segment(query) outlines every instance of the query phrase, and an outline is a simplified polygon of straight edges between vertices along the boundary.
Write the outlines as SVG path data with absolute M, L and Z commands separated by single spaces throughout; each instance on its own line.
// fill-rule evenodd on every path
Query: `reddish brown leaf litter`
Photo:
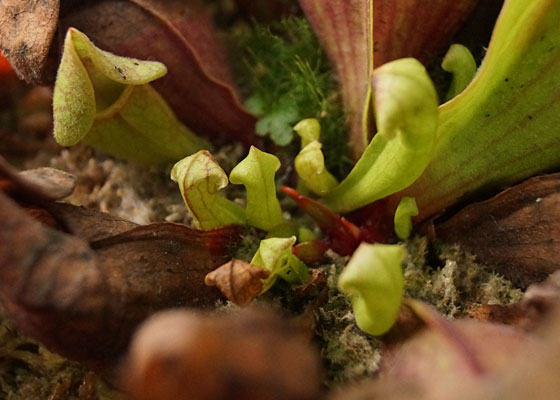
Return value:
M 185 311 L 170 311 L 157 314 L 143 325 L 135 336 L 122 373 L 124 385 L 133 400 L 175 400 L 179 399 L 200 400 L 224 400 L 228 399 L 243 400 L 311 400 L 320 398 L 321 369 L 318 356 L 307 340 L 306 335 L 293 326 L 290 321 L 279 317 L 271 310 L 260 310 L 248 309 L 239 313 L 219 315 L 206 315 Z
M 264 279 L 268 278 L 270 271 L 265 269 L 248 263 L 238 259 L 233 259 L 206 275 L 204 282 L 208 286 L 216 286 L 224 295 L 231 302 L 239 306 L 247 306 L 262 292 Z
M 69 205 L 52 203 L 48 200 L 57 190 L 44 190 L 44 185 L 29 181 L 18 174 L 11 176 L 13 169 L 3 168 L 10 177 L 13 193 L 25 192 L 27 203 L 37 201 L 33 209 L 44 214 L 59 229 L 54 229 L 35 220 L 22 208 L 4 194 L 0 194 L 0 297 L 8 314 L 25 333 L 68 358 L 82 361 L 93 367 L 109 366 L 124 350 L 136 326 L 148 316 L 161 309 L 181 306 L 204 307 L 213 305 L 220 292 L 203 285 L 206 274 L 229 259 L 229 252 L 240 235 L 240 228 L 232 226 L 209 231 L 199 231 L 179 224 L 161 223 L 141 226 L 98 212 Z
M 486 201 L 471 204 L 447 221 L 437 227 L 437 236 L 449 243 L 458 243 L 465 249 L 475 254 L 480 260 L 520 286 L 525 287 L 534 282 L 543 280 L 551 273 L 560 268 L 560 260 L 557 256 L 560 252 L 560 173 L 532 178 L 513 187 Z
M 51 168 L 42 168 L 20 172 L 11 167 L 9 163 L 0 155 L 0 190 L 13 196 L 20 197 L 25 197 L 34 201 L 43 200 L 56 200 L 61 199 L 69 195 L 74 189 L 76 181 L 74 176 L 65 172 Z

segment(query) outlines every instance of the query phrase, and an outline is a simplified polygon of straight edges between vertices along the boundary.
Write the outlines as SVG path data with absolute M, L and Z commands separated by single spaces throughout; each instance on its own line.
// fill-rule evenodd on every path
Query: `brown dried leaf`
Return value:
M 35 338 L 50 348 L 70 358 L 86 362 L 95 367 L 100 367 L 114 361 L 124 349 L 137 325 L 154 312 L 162 309 L 186 305 L 200 307 L 213 305 L 220 293 L 203 285 L 204 275 L 228 259 L 229 246 L 239 237 L 239 227 L 228 227 L 212 231 L 198 231 L 179 224 L 162 223 L 139 227 L 116 234 L 128 226 L 125 222 L 100 213 L 67 212 L 74 206 L 52 207 L 60 222 L 68 222 L 67 226 L 93 240 L 90 244 L 77 236 L 72 236 L 50 228 L 35 221 L 13 202 L 0 192 L 0 297 L 8 313 L 25 333 Z M 102 221 L 100 228 L 86 229 L 84 221 L 76 222 L 85 213 L 86 222 Z M 101 227 L 110 230 L 103 234 Z
M 26 1 L 16 0 L 3 0 L 0 4 L 0 50 L 7 57 L 17 74 L 28 82 L 38 83 L 43 80 L 49 52 L 50 45 L 57 27 L 59 10 L 59 0 L 30 0 Z
M 230 301 L 239 306 L 247 306 L 262 292 L 264 279 L 268 278 L 270 271 L 238 259 L 234 259 L 207 274 L 204 281 L 207 286 L 216 286 L 225 296 Z
M 560 260 L 557 256 L 560 252 L 560 173 L 532 178 L 497 195 L 489 200 L 469 205 L 446 222 L 436 227 L 437 235 L 448 243 L 458 243 L 465 249 L 475 254 L 481 262 L 489 265 L 519 286 L 526 287 L 531 283 L 543 280 L 551 273 L 560 268 Z
M 191 400 L 310 400 L 319 398 L 321 377 L 319 360 L 305 336 L 299 333 L 288 321 L 278 317 L 272 310 L 245 310 L 237 314 L 225 314 L 214 316 L 198 314 L 188 311 L 168 311 L 156 315 L 145 323 L 136 334 L 131 346 L 128 359 L 123 369 L 123 382 L 133 400 L 166 400 L 187 398 Z
M 139 226 L 132 222 L 115 217 L 109 214 L 103 213 L 95 210 L 82 207 L 77 207 L 69 204 L 59 203 L 50 203 L 42 205 L 57 221 L 63 230 L 88 242 L 92 242 L 107 238 L 130 230 Z
M 51 200 L 57 200 L 65 197 L 72 193 L 76 184 L 76 179 L 73 175 L 66 172 L 51 168 L 41 168 L 19 172 L 9 165 L 7 161 L 0 155 L 0 190 L 9 193 L 14 196 L 23 197 L 28 201 Z

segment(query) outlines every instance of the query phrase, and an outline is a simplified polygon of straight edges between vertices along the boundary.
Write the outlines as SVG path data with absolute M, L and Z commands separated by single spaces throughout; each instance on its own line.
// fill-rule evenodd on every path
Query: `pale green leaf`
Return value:
M 53 100 L 54 120 L 54 135 L 57 142 L 65 146 L 73 145 L 83 140 L 97 149 L 120 158 L 130 159 L 141 162 L 159 164 L 175 161 L 202 148 L 208 147 L 206 143 L 198 138 L 180 122 L 161 96 L 146 83 L 163 76 L 166 72 L 166 67 L 161 63 L 117 56 L 96 48 L 85 35 L 71 27 L 66 34 L 63 55 L 56 80 Z
M 338 287 L 340 291 L 350 296 L 351 302 L 358 327 L 367 333 L 377 336 L 386 333 L 396 321 L 404 293 L 404 279 L 401 264 L 405 256 L 405 249 L 397 245 L 368 244 L 362 243 L 355 252 L 340 276 L 338 282 Z
M 309 190 L 319 195 L 325 195 L 339 184 L 335 177 L 325 168 L 324 157 L 322 151 L 322 144 L 315 140 L 305 146 L 296 157 L 294 162 L 296 171 Z
M 314 118 L 310 118 L 299 121 L 292 129 L 301 137 L 301 148 L 303 148 L 313 141 L 319 141 L 320 135 L 321 127 L 318 120 Z
M 324 202 L 335 212 L 348 212 L 403 189 L 415 181 L 423 171 L 431 159 L 435 143 L 438 114 L 437 110 L 438 102 L 436 92 L 424 67 L 414 59 L 402 59 L 385 64 L 374 71 L 374 94 L 375 114 L 378 131 L 348 176 L 324 198 Z
M 280 162 L 277 157 L 261 151 L 252 145 L 247 157 L 238 164 L 230 173 L 230 181 L 235 184 L 242 184 L 246 187 L 247 201 L 246 211 L 249 224 L 263 230 L 269 231 L 279 225 L 283 222 L 282 212 L 277 198 L 275 180 L 275 174 L 280 166 Z
M 475 78 L 463 92 L 439 108 L 440 118 L 437 142 L 432 160 L 421 177 L 408 189 L 397 195 L 415 197 L 420 211 L 419 219 L 424 220 L 440 213 L 460 199 L 465 200 L 470 196 L 502 188 L 544 171 L 557 170 L 560 166 L 560 75 L 557 70 L 560 60 L 560 2 L 549 0 L 510 0 L 505 2 L 492 36 L 487 53 Z
M 463 91 L 473 79 L 477 70 L 476 62 L 469 49 L 462 45 L 458 44 L 453 44 L 450 47 L 443 60 L 441 65 L 444 70 L 453 74 L 452 81 L 445 100 L 448 101 Z
M 92 84 L 73 44 L 71 31 L 69 31 L 64 42 L 64 49 L 60 65 L 58 70 L 56 83 L 53 95 L 54 135 L 57 142 L 64 146 L 75 145 L 85 137 L 92 126 L 96 110 L 94 91 Z
M 240 206 L 221 196 L 218 192 L 229 184 L 227 176 L 208 151 L 202 150 L 176 163 L 171 172 L 171 178 L 179 184 L 180 191 L 197 228 L 202 229 L 213 229 L 221 226 L 233 224 L 246 224 L 245 212 Z
M 262 240 L 258 250 L 251 261 L 252 265 L 263 267 L 271 272 L 269 277 L 265 280 L 262 292 L 266 292 L 275 282 L 278 276 L 290 283 L 295 284 L 305 283 L 309 278 L 309 273 L 307 268 L 296 256 L 292 254 L 292 248 L 296 241 L 295 237 L 289 238 L 273 238 Z
M 418 209 L 416 205 L 415 199 L 410 197 L 403 197 L 400 202 L 395 213 L 394 218 L 394 225 L 395 231 L 397 235 L 400 239 L 404 240 L 408 238 L 412 229 L 412 222 L 411 218 L 418 215 Z

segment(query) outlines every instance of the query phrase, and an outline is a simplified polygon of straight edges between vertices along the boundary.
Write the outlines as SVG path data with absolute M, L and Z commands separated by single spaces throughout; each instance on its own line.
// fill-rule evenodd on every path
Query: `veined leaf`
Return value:
M 258 266 L 270 271 L 270 275 L 264 282 L 262 292 L 266 292 L 275 282 L 278 276 L 290 283 L 296 284 L 303 283 L 309 279 L 309 273 L 305 264 L 292 254 L 292 248 L 296 241 L 296 236 L 288 238 L 273 238 L 262 240 L 258 250 L 251 261 L 252 265 Z
M 180 191 L 197 228 L 206 230 L 232 224 L 246 224 L 246 219 L 245 211 L 239 206 L 221 195 L 217 192 L 228 185 L 228 177 L 208 151 L 202 150 L 176 163 L 171 172 L 171 178 L 179 184 Z

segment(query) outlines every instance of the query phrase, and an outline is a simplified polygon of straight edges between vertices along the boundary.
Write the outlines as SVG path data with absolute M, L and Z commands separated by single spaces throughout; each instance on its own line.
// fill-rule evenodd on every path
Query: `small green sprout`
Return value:
M 301 137 L 301 148 L 305 147 L 310 143 L 314 141 L 318 141 L 320 137 L 321 128 L 320 124 L 318 120 L 314 118 L 310 118 L 299 121 L 292 129 Z
M 346 212 L 351 211 L 403 189 L 413 183 L 422 173 L 431 159 L 436 140 L 436 133 L 438 117 L 438 101 L 435 89 L 425 69 L 417 60 L 409 58 L 388 63 L 375 70 L 373 79 L 375 114 L 378 131 L 348 176 L 324 198 L 325 204 L 335 212 Z
M 469 49 L 462 45 L 458 44 L 453 44 L 450 47 L 443 60 L 441 65 L 444 70 L 453 74 L 452 81 L 445 100 L 447 101 L 453 98 L 463 91 L 473 79 L 477 71 L 476 62 Z
M 229 182 L 226 174 L 208 151 L 202 150 L 193 155 L 187 157 L 175 164 L 171 172 L 171 179 L 178 183 L 184 200 L 197 228 L 206 230 L 232 224 L 245 224 L 247 219 L 244 211 L 240 206 L 220 195 L 218 191 L 227 186 Z
M 294 162 L 296 171 L 301 180 L 304 182 L 306 188 L 319 195 L 324 195 L 338 185 L 338 181 L 326 168 L 321 144 L 318 140 L 320 135 L 320 127 L 319 122 L 315 119 L 305 119 L 296 124 L 294 130 L 301 136 L 302 144 L 302 148 Z
M 63 54 L 55 85 L 53 100 L 54 126 L 54 135 L 57 142 L 64 146 L 72 146 L 82 141 L 102 151 L 117 157 L 148 163 L 160 164 L 175 161 L 208 146 L 183 125 L 178 120 L 165 101 L 148 83 L 164 75 L 167 71 L 163 64 L 153 61 L 144 61 L 114 55 L 99 49 L 93 45 L 86 35 L 71 27 L 65 38 Z
M 296 171 L 305 184 L 308 189 L 319 195 L 325 195 L 338 185 L 338 181 L 326 170 L 322 150 L 322 145 L 317 141 L 313 141 L 305 146 L 296 157 L 294 162 Z
M 418 215 L 419 211 L 416 204 L 415 199 L 410 197 L 403 197 L 400 202 L 395 213 L 394 218 L 394 223 L 395 231 L 398 237 L 402 240 L 406 240 L 409 236 L 412 229 L 412 222 L 411 217 Z
M 294 284 L 300 284 L 306 282 L 309 278 L 309 272 L 305 264 L 292 254 L 292 248 L 296 241 L 296 237 L 288 238 L 273 238 L 262 240 L 258 250 L 251 261 L 252 265 L 263 267 L 271 272 L 269 277 L 265 280 L 262 293 L 266 292 L 275 282 L 278 277 L 280 277 L 289 283 Z
M 355 317 L 358 327 L 367 333 L 376 336 L 386 333 L 393 325 L 397 319 L 404 293 L 404 279 L 401 264 L 405 256 L 405 250 L 401 246 L 395 245 L 370 244 L 362 243 L 357 249 L 338 279 L 338 287 L 340 291 L 350 296 Z
M 280 162 L 278 158 L 270 154 L 264 152 L 252 146 L 247 157 L 238 164 L 230 173 L 230 181 L 235 184 L 244 184 L 247 194 L 247 202 L 246 213 L 249 224 L 260 229 L 269 231 L 283 223 L 284 221 L 281 208 L 276 194 L 275 175 L 280 166 Z

